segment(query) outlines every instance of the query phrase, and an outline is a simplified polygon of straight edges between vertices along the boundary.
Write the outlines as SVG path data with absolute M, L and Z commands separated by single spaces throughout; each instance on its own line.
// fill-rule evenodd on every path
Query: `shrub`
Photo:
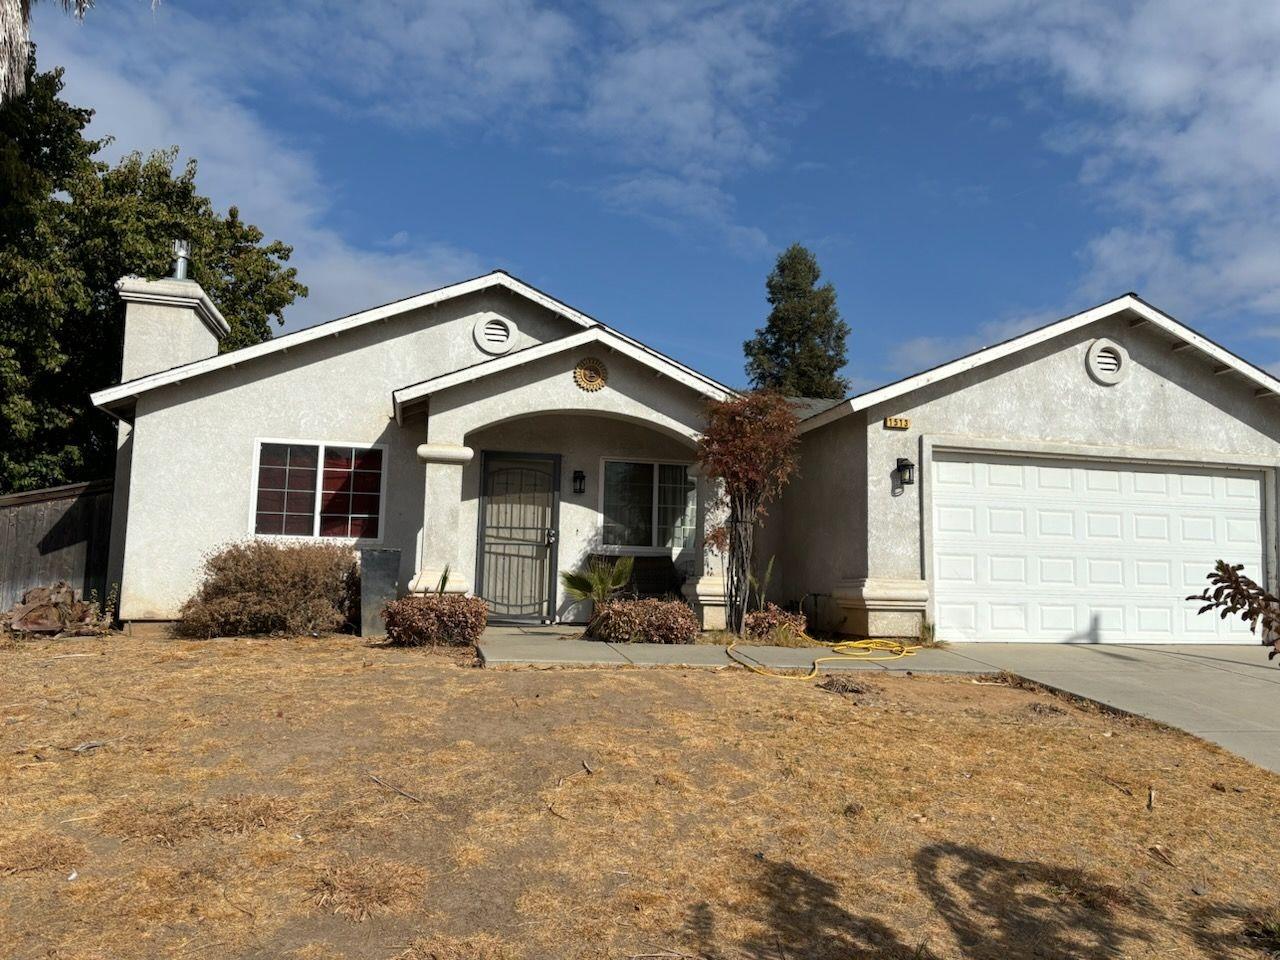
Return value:
M 393 644 L 411 646 L 434 644 L 463 645 L 474 644 L 483 632 L 487 622 L 487 607 L 482 599 L 455 594 L 408 595 L 387 605 L 382 614 L 386 627 L 387 638 Z
M 316 634 L 334 631 L 353 621 L 359 596 L 359 579 L 355 557 L 350 548 L 332 543 L 278 544 L 260 539 L 228 545 L 205 558 L 204 578 L 196 593 L 181 607 L 179 633 L 200 637 L 272 634 Z
M 744 625 L 744 632 L 747 638 L 758 641 L 773 640 L 781 640 L 788 641 L 804 634 L 807 628 L 807 621 L 803 613 L 786 611 L 772 602 L 766 602 L 762 608 L 746 614 Z
M 681 601 L 649 598 L 634 600 L 610 600 L 598 605 L 593 622 L 592 636 L 596 639 L 611 642 L 645 642 L 671 644 L 695 643 L 700 632 L 700 625 L 691 608 Z

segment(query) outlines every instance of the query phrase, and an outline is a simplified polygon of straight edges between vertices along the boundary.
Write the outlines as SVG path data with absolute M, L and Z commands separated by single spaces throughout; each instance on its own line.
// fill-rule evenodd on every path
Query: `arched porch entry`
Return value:
M 701 575 L 702 532 L 710 491 L 702 491 L 695 470 L 695 449 L 691 441 L 656 429 L 637 419 L 570 412 L 558 412 L 517 418 L 476 430 L 464 439 L 476 455 L 464 469 L 462 526 L 475 522 L 474 558 L 460 557 L 461 566 L 475 570 L 473 590 L 488 601 L 493 618 L 584 622 L 590 614 L 589 606 L 574 602 L 559 586 L 559 573 L 583 568 L 595 557 L 634 556 L 637 588 L 647 594 L 673 593 Z
M 605 353 L 609 379 L 603 388 L 584 389 L 575 373 L 584 358 L 570 351 L 474 378 L 418 393 L 427 402 L 404 410 L 406 428 L 423 412 L 427 441 L 418 448 L 425 467 L 424 525 L 415 591 L 434 590 L 447 566 L 447 591 L 476 593 L 488 600 L 493 620 L 584 622 L 591 608 L 566 596 L 559 582 L 562 572 L 580 569 L 597 556 L 635 556 L 638 588 L 649 594 L 683 593 L 708 627 L 723 625 L 723 583 L 719 556 L 708 555 L 704 541 L 715 490 L 696 473 L 695 449 L 709 391 L 691 389 L 688 383 L 654 375 L 653 366 L 596 346 L 593 354 Z

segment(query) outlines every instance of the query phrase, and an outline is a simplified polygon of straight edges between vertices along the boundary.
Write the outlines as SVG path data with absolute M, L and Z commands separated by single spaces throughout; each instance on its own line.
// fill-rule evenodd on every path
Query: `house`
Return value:
M 939 639 L 953 641 L 1256 642 L 1239 619 L 1199 615 L 1187 596 L 1201 591 L 1216 559 L 1244 564 L 1246 573 L 1275 590 L 1277 565 L 1276 476 L 1280 461 L 1280 381 L 1136 297 L 1127 295 L 943 365 L 830 405 L 801 422 L 800 474 L 772 509 L 760 549 L 777 557 L 775 594 L 798 602 L 826 629 L 863 635 L 914 635 L 927 623 Z
M 216 353 L 227 324 L 196 283 L 125 278 L 118 286 L 127 307 L 122 383 L 92 394 L 94 404 L 120 421 L 110 578 L 120 584 L 121 618 L 134 625 L 171 620 L 195 586 L 202 557 L 222 543 L 247 537 L 308 538 L 400 550 L 400 582 L 410 590 L 445 589 L 484 596 L 495 619 L 581 621 L 587 612 L 562 593 L 558 575 L 598 555 L 632 554 L 669 571 L 708 628 L 724 624 L 722 559 L 703 544 L 715 491 L 693 466 L 707 401 L 727 397 L 732 390 L 504 272 L 497 271 L 229 353 Z M 1273 583 L 1276 564 L 1275 477 L 1280 458 L 1279 381 L 1130 294 L 959 360 L 840 402 L 803 402 L 799 475 L 771 511 L 759 540 L 760 555 L 777 557 L 773 598 L 798 603 L 824 628 L 853 634 L 915 636 L 929 623 L 943 640 L 1239 641 L 1239 624 L 1201 617 L 1183 600 L 1220 556 Z
M 189 280 L 124 278 L 117 287 L 126 304 L 122 384 L 92 394 L 92 403 L 120 420 L 110 578 L 120 584 L 120 619 L 135 626 L 173 620 L 197 583 L 202 557 L 222 544 L 247 537 L 314 538 L 401 551 L 400 583 L 412 590 L 434 590 L 447 570 L 446 591 L 482 594 L 495 618 L 538 621 L 586 619 L 560 588 L 558 572 L 580 568 L 593 555 L 629 554 L 663 561 L 708 626 L 723 625 L 724 594 L 718 558 L 702 547 L 711 490 L 692 467 L 707 400 L 727 397 L 731 390 L 501 271 L 495 272 L 222 355 L 216 351 L 228 325 L 198 285 Z

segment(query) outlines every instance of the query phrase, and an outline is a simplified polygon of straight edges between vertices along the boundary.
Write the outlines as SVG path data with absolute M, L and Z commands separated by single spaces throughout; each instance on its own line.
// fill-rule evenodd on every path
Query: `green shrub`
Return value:
M 415 646 L 435 644 L 458 645 L 473 645 L 483 632 L 487 622 L 487 607 L 482 599 L 455 594 L 408 595 L 387 605 L 382 614 L 388 640 L 396 645 Z
M 780 640 L 786 643 L 791 642 L 804 634 L 807 628 L 807 621 L 803 613 L 786 611 L 772 602 L 766 602 L 761 609 L 746 614 L 744 625 L 744 634 L 748 639 L 758 641 L 773 641 Z
M 695 643 L 700 633 L 700 624 L 689 606 L 679 600 L 663 600 L 650 598 L 634 600 L 611 600 L 597 605 L 592 625 L 592 638 L 609 642 L 643 642 L 673 644 Z
M 323 543 L 280 544 L 263 540 L 252 540 L 229 545 L 205 557 L 203 581 L 196 592 L 181 608 L 179 633 L 200 637 L 275 634 L 317 634 L 335 631 L 354 621 L 359 597 L 359 577 L 354 552 L 347 546 Z

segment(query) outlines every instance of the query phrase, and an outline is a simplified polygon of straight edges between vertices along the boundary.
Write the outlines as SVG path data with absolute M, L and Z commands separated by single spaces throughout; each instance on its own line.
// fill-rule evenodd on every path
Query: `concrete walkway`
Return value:
M 988 674 L 1004 670 L 1049 686 L 1174 726 L 1218 744 L 1266 768 L 1280 772 L 1280 670 L 1260 645 L 1129 645 L 969 643 L 922 650 L 912 657 L 888 661 L 840 661 L 822 665 L 823 671 L 852 670 L 886 673 Z M 723 647 L 711 645 L 612 644 L 578 639 L 581 629 L 557 626 L 491 627 L 477 646 L 485 666 L 659 666 L 726 667 L 732 664 Z M 831 655 L 825 648 L 788 648 L 741 645 L 734 651 L 761 665 L 775 669 L 806 670 L 812 667 L 815 657 Z

